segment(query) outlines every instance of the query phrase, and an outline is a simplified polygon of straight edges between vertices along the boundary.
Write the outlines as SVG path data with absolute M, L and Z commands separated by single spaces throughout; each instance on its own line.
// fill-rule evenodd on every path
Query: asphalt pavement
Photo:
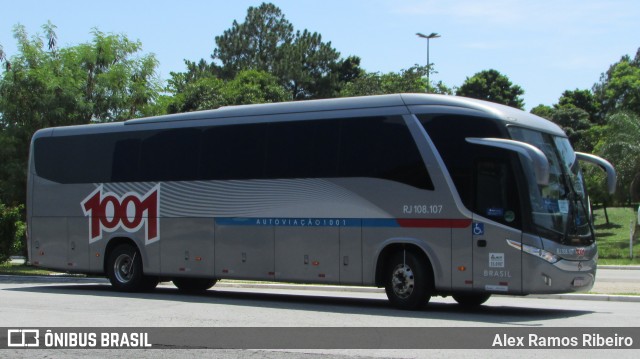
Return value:
M 529 297 L 556 299 L 634 302 L 640 302 L 640 266 L 599 266 L 594 287 L 589 293 L 541 295 L 529 295 Z M 269 283 L 223 280 L 216 284 L 215 288 L 225 288 L 266 289 L 297 290 L 303 291 L 307 290 L 339 292 L 362 292 L 367 293 L 384 292 L 382 288 L 350 286 L 315 285 L 309 285 L 282 283 Z M 95 278 L 79 276 L 61 275 L 39 276 L 24 276 L 0 275 L 0 283 L 40 283 L 44 284 L 65 283 L 101 283 L 108 284 L 108 280 L 104 278 Z M 161 283 L 161 286 L 172 286 L 172 283 Z

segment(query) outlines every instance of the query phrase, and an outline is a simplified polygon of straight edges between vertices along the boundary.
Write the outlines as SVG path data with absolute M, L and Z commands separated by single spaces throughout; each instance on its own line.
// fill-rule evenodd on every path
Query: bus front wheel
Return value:
M 415 310 L 420 309 L 426 306 L 431 297 L 433 289 L 433 280 L 429 264 L 414 252 L 409 250 L 395 252 L 387 262 L 385 273 L 385 291 L 390 302 L 397 308 L 407 310 Z
M 113 287 L 120 291 L 129 292 L 146 291 L 154 289 L 158 283 L 158 278 L 151 276 L 145 276 L 143 272 L 141 253 L 132 245 L 128 244 L 120 244 L 109 254 L 106 267 L 107 275 Z

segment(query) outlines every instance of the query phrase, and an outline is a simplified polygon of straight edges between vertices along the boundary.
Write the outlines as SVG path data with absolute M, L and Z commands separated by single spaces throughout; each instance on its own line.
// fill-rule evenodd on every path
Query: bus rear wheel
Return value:
M 153 276 L 147 276 L 143 274 L 142 259 L 140 253 L 133 245 L 127 244 L 120 244 L 110 253 L 107 260 L 106 271 L 108 277 L 113 287 L 117 290 L 127 292 L 149 291 L 155 288 L 158 283 L 158 278 Z
M 407 250 L 395 252 L 387 262 L 385 273 L 385 291 L 390 302 L 397 308 L 405 310 L 416 310 L 425 307 L 429 301 L 431 297 L 433 289 L 433 281 L 430 265 L 419 257 L 414 251 Z
M 217 281 L 216 279 L 202 278 L 180 278 L 173 280 L 173 284 L 181 291 L 187 293 L 196 293 L 203 292 L 209 289 L 214 286 Z
M 464 294 L 458 294 L 452 295 L 453 299 L 460 305 L 466 307 L 472 308 L 473 307 L 477 307 L 483 304 L 490 298 L 491 294 L 485 293 L 466 293 Z

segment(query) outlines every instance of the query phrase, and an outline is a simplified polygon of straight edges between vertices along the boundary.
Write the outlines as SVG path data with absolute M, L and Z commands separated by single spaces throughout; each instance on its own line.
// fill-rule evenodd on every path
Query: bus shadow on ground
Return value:
M 591 314 L 593 311 L 551 308 L 529 308 L 516 305 L 519 298 L 507 297 L 513 299 L 515 305 L 492 305 L 491 298 L 485 305 L 475 308 L 465 308 L 452 302 L 448 302 L 439 297 L 434 297 L 425 309 L 417 311 L 405 311 L 393 308 L 386 298 L 363 298 L 354 293 L 354 297 L 345 297 L 344 291 L 338 296 L 322 295 L 317 292 L 309 293 L 283 293 L 263 292 L 259 289 L 237 291 L 229 288 L 212 289 L 200 294 L 188 294 L 180 292 L 174 287 L 163 286 L 147 293 L 124 293 L 115 291 L 109 284 L 73 284 L 71 285 L 55 285 L 9 288 L 4 290 L 63 295 L 108 297 L 126 299 L 131 298 L 151 300 L 173 301 L 187 303 L 261 308 L 268 309 L 287 309 L 299 311 L 318 312 L 411 318 L 416 319 L 473 322 L 492 324 L 509 324 L 526 325 L 530 321 L 532 326 L 541 326 L 540 321 L 571 318 Z

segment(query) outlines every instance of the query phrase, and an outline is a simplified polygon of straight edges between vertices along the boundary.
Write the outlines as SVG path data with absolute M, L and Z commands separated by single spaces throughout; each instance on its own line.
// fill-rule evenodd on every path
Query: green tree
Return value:
M 582 169 L 590 200 L 595 204 L 600 204 L 604 206 L 606 216 L 606 207 L 615 199 L 612 195 L 608 193 L 607 186 L 607 179 L 604 171 L 597 166 L 586 164 L 582 164 Z M 597 125 L 593 125 L 588 131 L 584 132 L 582 141 L 591 145 L 591 150 L 585 150 L 583 152 L 603 154 L 599 149 L 604 142 L 608 128 L 607 126 Z
M 94 29 L 92 42 L 70 48 L 71 53 L 75 54 L 75 58 L 70 59 L 72 64 L 76 66 L 78 59 L 80 68 L 78 72 L 83 78 L 80 84 L 84 90 L 86 100 L 90 105 L 91 111 L 90 115 L 93 121 L 104 122 L 118 121 L 147 115 L 147 106 L 152 105 L 161 90 L 160 81 L 156 74 L 158 62 L 153 54 L 145 55 L 138 54 L 142 49 L 142 44 L 138 41 L 133 42 L 123 35 L 108 35 Z
M 246 104 L 277 102 L 291 100 L 289 93 L 279 83 L 277 78 L 265 72 L 256 70 L 247 70 L 239 72 L 233 80 L 225 81 L 213 76 L 204 76 L 192 82 L 186 83 L 181 92 L 176 94 L 168 108 L 170 113 L 184 112 L 217 108 L 223 106 Z
M 281 50 L 282 45 L 292 42 L 294 37 L 294 27 L 285 17 L 281 10 L 276 6 L 270 3 L 263 3 L 258 7 L 249 7 L 244 22 L 240 23 L 234 20 L 232 27 L 219 36 L 214 37 L 217 46 L 212 55 L 212 59 L 221 61 L 220 76 L 226 79 L 234 78 L 241 70 L 253 69 L 273 73 L 277 64 L 283 57 Z
M 279 77 L 294 99 L 299 100 L 311 98 L 322 98 L 331 97 L 335 94 L 338 84 L 340 64 L 339 60 L 340 54 L 328 43 L 323 42 L 320 33 L 311 33 L 305 29 L 303 32 L 298 31 L 294 37 L 294 41 L 285 43 L 278 49 L 282 59 L 274 67 L 274 72 Z
M 594 147 L 597 142 L 597 138 L 588 134 L 592 127 L 599 124 L 597 121 L 598 117 L 598 105 L 591 91 L 577 89 L 572 91 L 568 90 L 563 92 L 557 104 L 552 107 L 544 105 L 535 106 L 530 112 L 558 124 L 565 131 L 574 147 L 579 151 L 592 152 Z
M 176 94 L 185 91 L 186 86 L 203 78 L 214 77 L 218 77 L 218 68 L 212 63 L 208 63 L 202 58 L 198 63 L 187 60 L 184 60 L 187 70 L 186 72 L 170 72 L 171 77 L 168 81 L 167 90 L 172 93 Z
M 14 36 L 18 43 L 18 53 L 8 59 L 4 54 L 5 69 L 0 76 L 0 140 L 3 144 L 0 153 L 0 198 L 4 203 L 14 206 L 25 202 L 26 172 L 29 145 L 31 137 L 36 130 L 46 127 L 82 124 L 95 122 L 120 120 L 147 115 L 153 107 L 160 88 L 155 72 L 157 62 L 154 56 L 140 54 L 141 43 L 130 41 L 125 35 L 107 35 L 97 30 L 92 31 L 93 38 L 91 42 L 71 47 L 59 48 L 54 24 L 49 23 L 43 26 L 44 35 L 29 37 L 24 27 L 18 24 L 14 29 Z
M 13 255 L 24 254 L 24 223 L 22 220 L 22 213 L 24 209 L 22 205 L 14 207 L 8 207 L 0 201 L 0 264 L 6 262 L 12 254 Z
M 223 85 L 224 81 L 214 77 L 206 77 L 190 82 L 184 85 L 179 93 L 175 93 L 168 107 L 168 113 L 174 113 L 187 112 L 207 109 L 211 109 L 219 107 L 221 102 L 218 97 L 219 90 Z
M 554 112 L 555 111 L 553 107 L 541 104 L 531 109 L 531 113 L 540 117 L 544 118 L 550 121 L 552 117 Z
M 596 99 L 600 105 L 600 118 L 604 118 L 608 115 L 618 111 L 629 111 L 636 114 L 640 114 L 640 47 L 633 59 L 627 55 L 623 56 L 620 61 L 610 66 L 609 70 L 601 75 L 600 82 L 594 85 L 593 90 Z
M 346 83 L 339 95 L 346 97 L 351 96 L 361 96 L 400 93 L 424 93 L 427 89 L 427 83 L 426 78 L 428 67 L 416 65 L 408 69 L 384 74 L 376 73 L 367 73 Z M 435 88 L 430 87 L 428 92 L 446 94 L 450 94 L 452 91 L 439 81 Z
M 6 55 L 3 48 L 2 44 L 0 44 L 0 63 L 5 63 L 5 69 L 6 71 L 10 70 L 10 62 L 6 60 Z
M 223 89 L 222 94 L 226 105 L 252 104 L 257 103 L 269 103 L 287 101 L 291 100 L 290 94 L 279 84 L 277 78 L 267 73 L 254 70 L 246 70 L 241 72 L 232 80 L 227 82 Z
M 593 93 L 587 89 L 582 90 L 578 89 L 573 90 L 568 90 L 564 91 L 558 101 L 558 104 L 554 107 L 559 108 L 575 107 L 586 112 L 591 123 L 599 123 L 597 118 L 599 111 L 599 105 Z
M 606 119 L 607 124 L 601 141 L 596 148 L 596 151 L 613 164 L 618 174 L 618 189 L 616 193 L 616 197 L 620 203 L 627 201 L 632 198 L 637 198 L 639 194 L 630 192 L 635 186 L 632 185 L 640 173 L 640 115 L 626 111 L 609 115 Z
M 293 100 L 332 97 L 337 95 L 344 82 L 360 74 L 358 57 L 350 57 L 342 60 L 338 51 L 332 47 L 330 42 L 324 42 L 320 34 L 306 30 L 297 32 L 278 7 L 270 3 L 264 3 L 257 7 L 249 7 L 245 21 L 241 23 L 234 21 L 231 28 L 215 38 L 217 47 L 212 54 L 213 60 L 220 63 L 212 65 L 217 76 L 225 80 L 230 80 L 243 70 L 259 70 L 275 75 L 283 86 L 290 92 Z
M 524 102 L 521 97 L 525 92 L 520 86 L 512 84 L 508 77 L 493 69 L 481 71 L 470 78 L 466 79 L 462 86 L 457 90 L 456 95 L 474 98 L 502 104 L 520 109 L 524 109 Z
M 589 114 L 585 111 L 574 106 L 565 106 L 563 107 L 555 108 L 550 120 L 561 127 L 567 135 L 574 148 L 579 151 L 591 152 L 593 148 L 594 144 L 584 141 L 590 137 L 585 137 L 586 132 L 591 129 L 592 124 L 589 120 Z

